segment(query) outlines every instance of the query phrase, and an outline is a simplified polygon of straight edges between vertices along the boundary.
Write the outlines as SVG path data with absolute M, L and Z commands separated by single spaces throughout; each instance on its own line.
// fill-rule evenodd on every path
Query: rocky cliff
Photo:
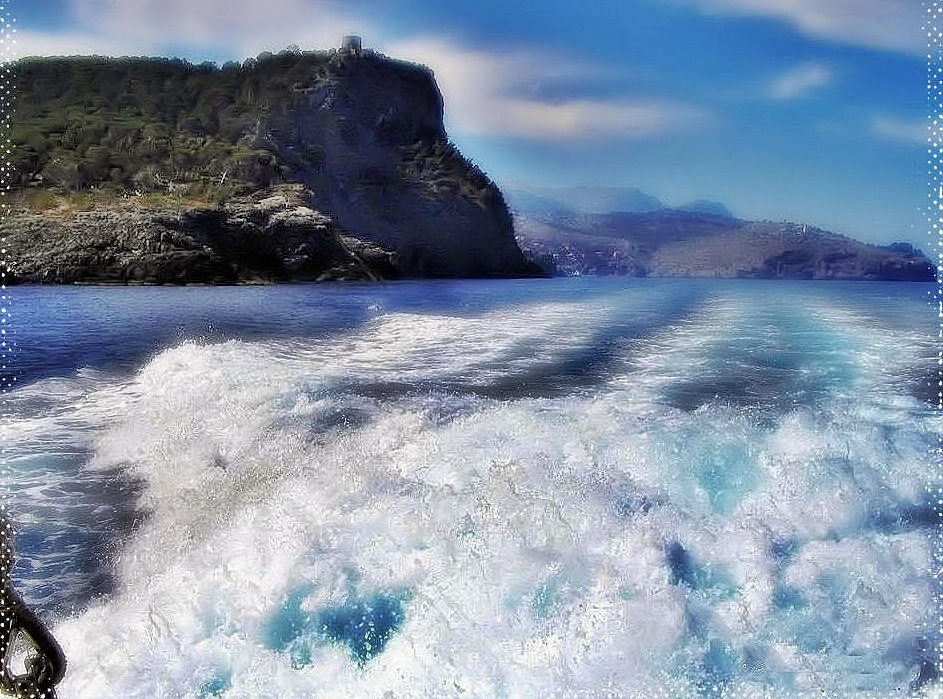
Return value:
M 398 276 L 391 252 L 340 233 L 330 218 L 308 207 L 312 193 L 300 185 L 288 185 L 250 196 L 234 197 L 221 206 L 185 207 L 157 206 L 128 197 L 109 206 L 98 206 L 84 211 L 64 208 L 37 213 L 19 212 L 0 224 L 10 254 L 10 283 L 117 283 L 121 284 L 266 283 L 285 281 L 374 280 Z
M 272 110 L 261 125 L 257 141 L 291 166 L 296 176 L 316 193 L 317 203 L 351 234 L 395 251 L 398 268 L 410 276 L 516 276 L 530 273 L 513 238 L 513 223 L 500 191 L 482 172 L 468 162 L 447 140 L 443 125 L 443 102 L 430 71 L 424 67 L 393 61 L 375 55 L 340 54 L 317 71 L 299 97 Z
M 448 141 L 443 125 L 443 101 L 429 69 L 366 52 L 282 53 L 220 68 L 159 59 L 28 59 L 15 65 L 23 108 L 14 126 L 20 188 L 12 210 L 1 225 L 14 266 L 13 282 L 219 282 L 347 278 L 528 276 L 541 273 L 522 254 L 515 241 L 511 217 L 499 188 Z M 75 206 L 73 199 L 91 194 L 95 205 Z

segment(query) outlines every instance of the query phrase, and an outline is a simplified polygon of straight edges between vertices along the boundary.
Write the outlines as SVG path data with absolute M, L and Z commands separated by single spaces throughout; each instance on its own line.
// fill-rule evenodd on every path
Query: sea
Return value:
M 59 699 L 263 697 L 269 698 L 870 697 L 938 696 L 938 500 L 941 424 L 937 380 L 940 323 L 931 285 L 855 282 L 582 278 L 538 280 L 448 281 L 231 287 L 14 287 L 4 291 L 11 353 L 3 415 L 4 504 L 15 531 L 14 586 L 51 628 L 69 660 Z

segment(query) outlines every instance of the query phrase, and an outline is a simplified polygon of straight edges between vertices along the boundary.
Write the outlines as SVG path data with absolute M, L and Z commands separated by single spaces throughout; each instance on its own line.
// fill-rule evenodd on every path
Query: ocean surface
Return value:
M 59 699 L 117 697 L 889 697 L 933 687 L 937 588 L 931 573 L 935 514 L 930 494 L 942 418 L 934 412 L 938 320 L 929 285 L 877 283 L 581 279 L 212 288 L 14 288 L 8 291 L 16 386 L 5 399 L 5 501 L 16 531 L 15 585 L 49 622 L 70 661 Z

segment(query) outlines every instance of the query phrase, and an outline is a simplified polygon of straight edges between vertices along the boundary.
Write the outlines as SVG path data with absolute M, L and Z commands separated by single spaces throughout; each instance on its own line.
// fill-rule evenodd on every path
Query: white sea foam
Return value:
M 915 643 L 931 607 L 927 540 L 919 528 L 883 524 L 873 513 L 915 504 L 932 466 L 923 446 L 937 425 L 904 394 L 886 385 L 914 356 L 889 333 L 860 336 L 850 319 L 795 313 L 789 321 L 824 344 L 796 359 L 803 341 L 772 321 L 780 313 L 727 296 L 707 300 L 697 315 L 673 321 L 637 340 L 620 339 L 604 380 L 584 390 L 504 401 L 460 389 L 552 363 L 592 345 L 595 330 L 619 309 L 619 300 L 534 306 L 462 318 L 399 313 L 378 316 L 340 338 L 286 342 L 183 344 L 155 356 L 134 378 L 84 394 L 67 417 L 35 418 L 23 435 L 72 420 L 94 431 L 92 472 L 121 468 L 146 481 L 142 504 L 148 517 L 119 551 L 116 592 L 54 628 L 71 662 L 62 697 L 351 697 L 714 696 L 713 684 L 735 697 L 890 691 L 915 677 Z M 749 379 L 779 372 L 785 394 L 824 380 L 830 388 L 805 402 L 765 405 Z M 409 391 L 358 391 L 367 384 L 405 384 Z M 882 401 L 857 401 L 854 395 L 883 387 Z M 355 626 L 372 619 L 376 632 L 365 639 Z

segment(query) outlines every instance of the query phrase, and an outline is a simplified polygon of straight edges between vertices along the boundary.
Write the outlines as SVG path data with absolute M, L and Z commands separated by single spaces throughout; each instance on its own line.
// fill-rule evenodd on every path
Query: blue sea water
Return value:
M 902 696 L 932 687 L 936 615 L 931 540 L 936 515 L 926 487 L 933 481 L 940 417 L 930 409 L 938 339 L 925 284 L 581 279 L 217 288 L 15 288 L 8 292 L 16 347 L 5 429 L 7 505 L 17 531 L 15 584 L 50 622 L 70 661 L 60 697 L 683 697 Z

